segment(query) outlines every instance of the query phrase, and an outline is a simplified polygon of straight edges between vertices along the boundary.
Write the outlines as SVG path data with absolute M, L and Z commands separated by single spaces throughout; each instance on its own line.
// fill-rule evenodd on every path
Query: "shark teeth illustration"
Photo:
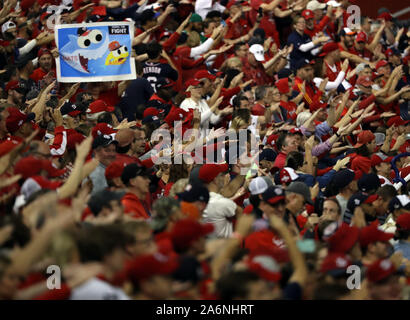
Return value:
M 70 41 L 61 49 L 61 53 L 63 60 L 73 68 L 78 71 L 84 73 L 90 73 L 88 66 L 89 60 L 95 60 L 99 59 L 104 56 L 107 50 L 109 44 L 109 40 L 108 35 L 105 35 L 105 40 L 98 48 L 94 49 L 81 49 L 76 45 L 77 41 L 77 37 L 73 35 L 69 35 Z

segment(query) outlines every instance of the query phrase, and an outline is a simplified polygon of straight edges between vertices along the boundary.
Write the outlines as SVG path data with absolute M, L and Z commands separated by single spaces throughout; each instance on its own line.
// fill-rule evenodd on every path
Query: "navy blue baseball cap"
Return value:
M 264 160 L 272 162 L 274 162 L 277 156 L 276 152 L 273 150 L 269 148 L 264 148 L 266 149 L 263 149 L 259 156 L 259 161 Z
M 341 189 L 345 188 L 348 185 L 354 180 L 355 176 L 355 172 L 349 169 L 344 169 L 335 173 L 333 177 L 332 178 L 330 183 L 337 193 L 339 193 Z
M 184 192 L 177 194 L 178 198 L 183 201 L 188 202 L 194 202 L 199 201 L 203 202 L 208 203 L 209 199 L 209 192 L 207 188 L 201 184 L 188 184 L 186 187 Z
M 360 191 L 367 193 L 377 190 L 381 185 L 379 177 L 375 174 L 373 173 L 369 173 L 371 174 L 363 174 L 363 175 L 358 181 L 358 187 Z
M 268 203 L 273 205 L 282 200 L 285 200 L 285 192 L 282 187 L 276 186 L 270 186 L 262 195 L 263 200 Z

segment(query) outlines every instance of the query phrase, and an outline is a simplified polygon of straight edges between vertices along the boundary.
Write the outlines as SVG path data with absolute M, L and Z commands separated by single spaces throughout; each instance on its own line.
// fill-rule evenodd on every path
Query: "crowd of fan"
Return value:
M 347 8 L 357 1 L 257 0 L 241 1 L 57 0 L 3 0 L 0 12 L 1 37 L 0 58 L 0 299 L 406 299 L 410 297 L 410 199 L 406 177 L 410 177 L 409 57 L 409 21 L 394 19 L 387 9 L 381 8 L 377 17 L 360 16 L 353 26 Z M 132 81 L 65 83 L 56 81 L 56 60 L 58 53 L 54 39 L 53 23 L 128 21 L 135 23 L 132 53 L 138 77 Z M 346 272 L 351 265 L 357 266 L 360 276 Z M 80 27 L 79 36 L 88 30 Z

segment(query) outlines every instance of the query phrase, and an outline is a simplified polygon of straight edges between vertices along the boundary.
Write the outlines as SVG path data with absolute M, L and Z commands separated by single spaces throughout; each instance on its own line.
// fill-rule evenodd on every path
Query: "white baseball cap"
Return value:
M 330 1 L 329 2 L 328 0 L 327 5 L 329 5 L 333 7 L 337 7 L 341 6 L 341 3 L 336 2 L 338 1 L 332 0 Z
M 315 10 L 319 9 L 323 9 L 327 6 L 325 5 L 327 4 L 321 3 L 320 2 L 316 0 L 311 0 L 313 1 L 309 1 L 306 7 L 306 9 L 314 11 Z
M 3 34 L 10 29 L 15 28 L 16 28 L 16 24 L 12 21 L 7 21 L 9 22 L 4 23 L 1 28 L 1 30 Z
M 264 53 L 264 49 L 262 45 L 258 44 L 253 44 L 249 49 L 249 50 L 254 56 L 256 60 L 261 62 L 264 61 L 265 61 Z
M 249 185 L 249 190 L 252 195 L 256 195 L 261 194 L 267 190 L 269 186 L 267 182 L 264 178 L 260 177 L 259 177 L 252 179 L 252 180 Z

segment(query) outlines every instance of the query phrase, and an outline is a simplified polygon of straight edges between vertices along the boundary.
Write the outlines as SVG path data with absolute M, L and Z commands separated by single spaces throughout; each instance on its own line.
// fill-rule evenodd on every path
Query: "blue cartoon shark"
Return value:
M 59 51 L 64 61 L 76 70 L 82 73 L 89 74 L 88 64 L 89 60 L 96 60 L 104 56 L 108 49 L 109 43 L 109 38 L 107 34 L 97 29 L 90 30 L 84 27 L 77 30 L 77 35 L 68 35 L 70 41 Z

